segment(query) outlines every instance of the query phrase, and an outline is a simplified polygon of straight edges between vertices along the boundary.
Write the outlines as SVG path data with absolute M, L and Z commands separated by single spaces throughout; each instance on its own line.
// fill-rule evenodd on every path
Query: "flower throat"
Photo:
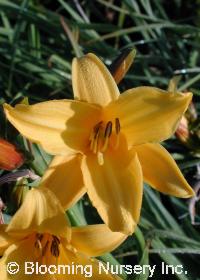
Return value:
M 119 144 L 120 123 L 119 118 L 115 118 L 114 127 L 115 125 L 115 130 L 113 133 L 113 122 L 109 121 L 108 121 L 105 125 L 103 121 L 98 122 L 94 127 L 92 131 L 89 139 L 90 141 L 90 150 L 95 154 L 97 154 L 97 158 L 99 165 L 103 165 L 104 163 L 104 158 L 103 154 L 108 148 L 110 144 L 110 142 L 112 142 L 112 148 L 117 149 L 119 145 Z M 111 141 L 111 137 L 112 137 L 114 136 L 113 140 Z

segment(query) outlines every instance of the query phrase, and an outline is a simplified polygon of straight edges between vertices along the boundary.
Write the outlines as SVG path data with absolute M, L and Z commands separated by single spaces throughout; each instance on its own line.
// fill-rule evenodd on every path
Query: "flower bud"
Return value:
M 137 50 L 128 48 L 129 49 L 124 50 L 111 65 L 110 67 L 110 71 L 115 80 L 117 84 L 121 81 L 128 71 L 134 60 L 136 53 L 136 51 Z
M 176 131 L 176 135 L 179 140 L 184 143 L 186 143 L 189 138 L 189 135 L 188 122 L 185 116 L 183 116 Z
M 9 171 L 15 169 L 19 167 L 23 164 L 24 160 L 24 158 L 22 154 L 18 151 L 14 145 L 3 139 L 0 139 L 0 169 L 8 170 Z

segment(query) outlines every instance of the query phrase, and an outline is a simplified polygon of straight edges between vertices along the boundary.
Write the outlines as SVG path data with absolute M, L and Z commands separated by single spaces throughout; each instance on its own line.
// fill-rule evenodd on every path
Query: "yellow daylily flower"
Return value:
M 157 143 L 170 137 L 175 131 L 179 121 L 192 99 L 192 93 L 185 94 L 168 92 L 152 87 L 139 87 L 128 90 L 120 95 L 116 82 L 103 63 L 93 54 L 87 54 L 84 58 L 74 58 L 72 68 L 72 81 L 75 100 L 58 100 L 43 102 L 29 106 L 20 104 L 13 108 L 7 104 L 4 105 L 5 112 L 9 120 L 24 136 L 37 143 L 41 144 L 44 149 L 51 154 L 56 155 L 42 181 L 43 186 L 51 186 L 51 190 L 57 194 L 64 207 L 69 207 L 87 191 L 90 198 L 105 223 L 114 231 L 119 231 L 129 234 L 133 232 L 139 220 L 143 190 L 143 178 L 155 188 L 166 193 L 180 197 L 189 197 L 193 195 L 193 191 L 184 178 L 174 161 L 165 149 Z M 59 188 L 59 185 L 64 185 L 67 180 L 68 188 Z M 61 184 L 56 184 L 58 179 Z
M 99 262 L 95 259 L 89 257 L 94 256 L 113 250 L 127 237 L 120 233 L 114 233 L 105 225 L 95 225 L 79 227 L 70 227 L 65 214 L 64 210 L 56 197 L 50 190 L 43 188 L 39 188 L 29 191 L 22 205 L 13 217 L 9 225 L 0 225 L 0 257 L 0 279 L 5 280 L 14 279 L 18 280 L 35 279 L 85 279 L 85 275 L 86 266 L 91 266 L 91 275 L 90 279 L 100 279 L 104 280 L 121 279 L 101 270 L 99 274 Z M 17 268 L 11 265 L 15 262 L 19 267 L 19 272 L 15 274 L 11 271 Z M 10 273 L 6 272 L 10 267 Z

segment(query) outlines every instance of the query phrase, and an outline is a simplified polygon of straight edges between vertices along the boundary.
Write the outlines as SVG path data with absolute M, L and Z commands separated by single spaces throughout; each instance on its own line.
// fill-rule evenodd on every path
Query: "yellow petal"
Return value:
M 194 195 L 194 191 L 192 189 L 188 184 L 179 169 L 177 165 L 172 157 L 165 148 L 158 144 L 143 144 L 145 145 L 136 146 L 132 149 L 137 152 L 139 160 L 141 164 L 144 178 L 145 181 L 158 191 L 175 196 L 185 198 L 190 197 Z
M 2 256 L 4 252 L 10 245 L 10 244 L 14 242 L 14 239 L 8 235 L 8 233 L 6 231 L 7 225 L 3 224 L 3 226 L 1 223 L 0 228 L 0 257 Z
M 98 105 L 104 106 L 108 104 L 109 102 L 117 99 L 119 95 L 119 91 L 115 82 L 112 76 L 100 59 L 91 53 L 86 55 L 81 58 L 74 58 L 72 66 L 72 81 L 74 94 L 74 98 L 82 101 L 86 101 L 89 103 L 100 104 Z
M 82 164 L 82 169 L 85 185 L 88 189 L 88 194 L 93 204 L 97 209 L 104 222 L 109 226 L 112 231 L 122 232 L 126 234 L 132 234 L 139 220 L 143 189 L 142 180 L 142 173 L 140 164 L 136 154 L 129 152 L 125 143 L 122 144 L 117 150 L 113 150 L 110 147 L 104 154 L 104 164 L 100 166 L 97 160 L 97 155 L 91 154 L 84 158 Z
M 121 130 L 126 136 L 129 146 L 134 145 L 143 144 L 149 142 L 160 142 L 170 137 L 175 131 L 179 121 L 191 101 L 192 95 L 191 93 L 184 94 L 178 93 L 169 93 L 153 87 L 139 87 L 137 88 L 131 89 L 122 94 L 117 101 L 111 103 L 106 109 L 107 118 L 110 119 L 119 118 L 121 125 Z
M 7 232 L 15 236 L 19 236 L 32 233 L 32 232 L 47 233 L 58 236 L 63 236 L 69 239 L 71 234 L 70 228 L 68 225 L 66 216 L 64 211 L 55 195 L 49 190 L 45 188 L 39 189 L 33 189 L 29 191 L 22 205 L 13 217 L 10 223 L 7 228 Z
M 33 245 L 32 243 L 32 247 L 30 241 L 26 240 L 25 242 L 21 242 L 13 243 L 5 252 L 3 256 L 0 260 L 0 279 L 7 280 L 14 279 L 19 280 L 23 279 L 27 279 L 26 277 L 23 269 L 25 261 L 34 261 L 33 260 L 32 256 L 30 260 L 29 258 L 33 253 L 32 249 Z M 16 262 L 21 268 L 21 270 L 19 270 L 19 272 L 12 276 L 11 274 L 7 273 L 7 267 L 8 263 Z M 13 268 L 14 270 L 14 266 L 9 268 Z M 24 246 L 21 245 L 23 244 Z
M 70 250 L 66 248 L 62 248 L 61 253 L 61 262 L 67 264 L 71 264 L 73 263 L 75 267 L 78 266 L 83 268 L 83 270 L 77 270 L 78 273 L 75 272 L 74 275 L 70 274 L 69 277 L 70 280 L 83 280 L 89 278 L 87 279 L 98 280 L 117 280 L 122 279 L 115 275 L 108 272 L 110 271 L 105 272 L 105 270 L 101 267 L 103 264 L 100 265 L 100 263 L 98 260 L 89 258 L 89 257 L 75 250 Z
M 85 186 L 84 188 L 83 183 L 82 172 L 80 167 L 81 163 L 81 155 L 73 155 L 69 156 L 55 156 L 52 161 L 44 175 L 40 183 L 40 187 L 45 187 L 49 189 L 54 192 L 64 208 L 64 209 L 68 209 L 82 197 L 86 191 Z
M 89 256 L 99 256 L 105 253 L 113 251 L 116 248 L 128 237 L 124 234 L 119 232 L 112 232 L 106 225 L 102 224 L 97 224 L 99 225 L 92 225 L 77 227 L 73 227 L 72 230 L 72 235 L 71 244 L 79 251 Z
M 6 115 L 9 120 L 19 131 L 23 135 L 34 142 L 41 144 L 45 150 L 51 154 L 64 154 L 71 153 L 74 151 L 83 151 L 84 149 L 92 129 L 99 120 L 99 116 L 100 110 L 99 106 L 91 105 L 83 102 L 66 100 L 61 101 L 57 100 L 55 101 L 48 101 L 29 106 L 29 105 L 20 104 L 13 108 L 9 104 L 4 104 L 4 108 Z

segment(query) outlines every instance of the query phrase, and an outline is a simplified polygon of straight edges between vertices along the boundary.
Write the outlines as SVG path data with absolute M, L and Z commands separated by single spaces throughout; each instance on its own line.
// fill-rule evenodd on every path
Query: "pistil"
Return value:
M 104 158 L 103 153 L 99 151 L 97 154 L 97 159 L 100 166 L 102 166 L 104 163 Z

